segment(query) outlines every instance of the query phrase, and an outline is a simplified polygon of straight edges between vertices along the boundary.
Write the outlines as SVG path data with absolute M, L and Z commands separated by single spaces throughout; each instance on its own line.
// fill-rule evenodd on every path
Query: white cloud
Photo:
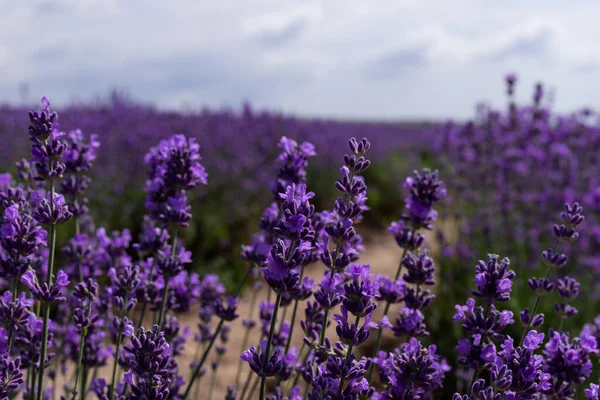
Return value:
M 502 74 L 514 70 L 522 77 L 518 92 L 525 99 L 530 96 L 530 86 L 540 78 L 557 89 L 557 107 L 570 110 L 590 100 L 592 106 L 600 107 L 600 102 L 589 88 L 600 86 L 600 51 L 596 43 L 600 28 L 595 20 L 600 10 L 600 3 L 582 0 L 576 7 L 558 0 L 509 1 L 497 3 L 463 0 L 444 2 L 429 0 L 382 0 L 375 5 L 363 1 L 269 0 L 214 2 L 179 0 L 176 5 L 158 0 L 139 1 L 97 0 L 39 0 L 4 7 L 0 18 L 0 101 L 17 100 L 19 83 L 29 82 L 33 99 L 45 94 L 63 104 L 73 97 L 90 98 L 115 86 L 127 88 L 135 98 L 156 103 L 161 107 L 238 105 L 246 98 L 260 106 L 313 115 L 379 118 L 469 116 L 478 99 L 503 104 Z

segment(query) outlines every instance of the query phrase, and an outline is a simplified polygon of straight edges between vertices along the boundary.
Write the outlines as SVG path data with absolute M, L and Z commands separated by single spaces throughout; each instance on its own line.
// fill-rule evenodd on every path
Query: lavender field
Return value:
M 0 112 L 0 258 L 0 399 L 288 400 L 439 399 L 468 400 L 599 399 L 600 287 L 596 278 L 600 268 L 600 118 L 587 107 L 567 114 L 554 111 L 540 83 L 526 104 L 516 101 L 517 76 L 508 74 L 506 107 L 478 106 L 472 120 L 401 123 L 311 119 L 252 108 L 169 112 L 115 96 L 103 103 L 56 107 L 45 97 L 33 107 L 2 106 Z

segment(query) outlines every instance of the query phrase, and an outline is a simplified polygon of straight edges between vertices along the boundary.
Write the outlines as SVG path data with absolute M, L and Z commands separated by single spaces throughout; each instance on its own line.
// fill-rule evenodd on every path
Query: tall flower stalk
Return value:
M 28 129 L 29 138 L 32 143 L 31 153 L 36 172 L 35 181 L 47 181 L 49 185 L 48 195 L 34 197 L 35 209 L 33 216 L 40 224 L 48 226 L 49 246 L 49 251 L 45 282 L 45 286 L 41 287 L 41 293 L 37 296 L 42 305 L 43 322 L 39 368 L 37 400 L 41 400 L 43 395 L 46 363 L 46 356 L 48 344 L 48 328 L 51 303 L 60 300 L 62 296 L 50 295 L 46 296 L 45 290 L 49 290 L 53 287 L 55 251 L 56 247 L 56 225 L 61 224 L 70 219 L 73 215 L 69 210 L 63 197 L 55 193 L 55 182 L 61 179 L 66 168 L 61 159 L 67 147 L 59 138 L 65 134 L 58 130 L 58 113 L 50 111 L 50 102 L 44 97 L 42 101 L 42 109 L 29 113 L 30 125 Z M 57 282 L 55 287 L 60 287 L 64 282 Z
M 541 299 L 545 295 L 551 292 L 554 286 L 549 287 L 549 279 L 553 270 L 557 270 L 565 265 L 568 259 L 566 254 L 561 253 L 564 243 L 570 243 L 578 239 L 579 235 L 577 228 L 584 222 L 583 209 L 578 203 L 566 204 L 565 209 L 560 215 L 563 224 L 553 226 L 553 233 L 558 242 L 556 250 L 549 249 L 541 253 L 543 264 L 547 266 L 547 271 L 544 279 L 530 279 L 529 284 L 536 295 L 536 298 L 531 313 L 528 308 L 521 312 L 521 320 L 525 326 L 520 339 L 520 344 L 522 344 L 527 333 L 531 328 L 541 325 L 544 320 L 543 314 L 537 314 Z
M 112 371 L 109 398 L 113 398 L 115 393 L 117 372 L 122 342 L 124 335 L 129 336 L 133 336 L 133 327 L 127 317 L 127 313 L 135 307 L 136 303 L 136 299 L 131 295 L 137 287 L 139 283 L 139 266 L 126 266 L 121 274 L 117 275 L 117 272 L 112 268 L 110 274 L 116 291 L 114 301 L 115 306 L 120 313 L 120 317 L 113 317 L 112 325 L 116 332 L 116 343 L 115 358 Z
M 284 361 L 278 359 L 281 355 L 281 349 L 275 347 L 275 352 L 271 355 L 271 349 L 277 321 L 277 316 L 283 294 L 288 293 L 294 293 L 300 291 L 299 280 L 299 271 L 308 260 L 312 249 L 312 245 L 315 235 L 311 222 L 315 209 L 310 200 L 315 194 L 307 191 L 305 184 L 293 185 L 287 187 L 280 197 L 283 201 L 281 206 L 282 216 L 274 226 L 273 231 L 278 237 L 272 247 L 263 271 L 266 282 L 276 294 L 276 298 L 268 332 L 267 340 L 261 343 L 261 353 L 254 346 L 242 354 L 242 358 L 249 363 L 252 370 L 261 378 L 259 399 L 264 400 L 266 396 L 266 380 L 268 376 L 276 376 L 279 372 L 276 367 Z
M 444 182 L 440 180 L 438 171 L 432 171 L 426 168 L 421 171 L 414 171 L 412 176 L 406 178 L 404 186 L 409 191 L 409 195 L 405 200 L 406 209 L 400 220 L 392 223 L 388 230 L 394 237 L 397 244 L 403 250 L 394 280 L 390 281 L 387 277 L 381 277 L 382 283 L 380 297 L 385 303 L 382 320 L 387 319 L 391 304 L 399 303 L 408 299 L 414 299 L 412 310 L 418 310 L 423 306 L 422 294 L 419 289 L 422 284 L 432 285 L 432 264 L 427 271 L 422 269 L 423 265 L 414 265 L 419 260 L 406 256 L 418 250 L 424 242 L 424 236 L 418 232 L 422 230 L 430 230 L 437 217 L 437 213 L 432 207 L 446 195 L 446 190 Z M 385 324 L 380 324 L 375 345 L 373 350 L 372 358 L 378 354 Z M 405 265 L 413 268 L 408 273 L 409 282 L 405 279 L 400 280 L 402 269 Z M 417 284 L 417 291 L 413 292 L 405 286 L 404 282 Z M 429 274 L 428 278 L 423 280 L 416 275 Z M 369 378 L 373 375 L 373 365 L 369 372 Z M 411 315 L 417 315 L 415 311 Z
M 361 220 L 363 211 L 367 210 L 366 201 L 367 187 L 360 174 L 369 168 L 371 162 L 365 156 L 371 146 L 366 137 L 359 141 L 352 137 L 347 144 L 352 154 L 344 156 L 344 165 L 341 169 L 342 177 L 336 181 L 335 186 L 343 195 L 336 200 L 330 222 L 325 226 L 320 258 L 323 263 L 329 270 L 329 279 L 333 280 L 336 272 L 341 272 L 352 262 L 358 260 L 358 252 L 362 247 L 362 238 L 354 229 L 353 225 Z M 319 347 L 323 345 L 328 324 L 329 307 L 324 307 L 323 320 L 318 341 Z M 334 247 L 333 251 L 329 247 L 330 241 Z

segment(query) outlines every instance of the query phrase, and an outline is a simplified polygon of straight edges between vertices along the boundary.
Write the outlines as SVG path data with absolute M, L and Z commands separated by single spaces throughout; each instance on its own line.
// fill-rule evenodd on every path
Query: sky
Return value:
M 167 109 L 193 109 L 201 107 L 240 107 L 245 100 L 257 108 L 268 108 L 305 116 L 379 120 L 469 118 L 480 100 L 499 106 L 505 104 L 504 74 L 514 71 L 519 76 L 518 99 L 524 102 L 531 98 L 535 82 L 542 81 L 553 95 L 555 109 L 569 111 L 585 106 L 600 108 L 600 46 L 596 43 L 600 33 L 600 1 L 530 0 L 526 1 L 456 0 L 381 0 L 377 1 L 245 0 L 208 1 L 204 0 L 69 0 L 0 2 L 0 102 L 31 103 L 46 94 L 56 104 L 90 100 L 107 94 L 110 89 L 121 89 L 135 99 Z

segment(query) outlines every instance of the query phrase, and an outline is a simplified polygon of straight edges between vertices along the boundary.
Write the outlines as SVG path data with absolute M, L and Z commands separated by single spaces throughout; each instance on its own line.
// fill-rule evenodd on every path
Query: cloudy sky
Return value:
M 59 104 L 106 94 L 110 88 L 122 88 L 135 98 L 165 108 L 239 106 L 245 99 L 255 105 L 305 115 L 376 119 L 469 117 L 477 101 L 484 100 L 500 106 L 504 101 L 503 74 L 515 70 L 521 78 L 519 97 L 525 100 L 531 97 L 532 85 L 540 79 L 555 92 L 555 107 L 567 111 L 585 105 L 600 107 L 600 47 L 596 39 L 600 36 L 599 1 L 530 0 L 526 1 L 446 0 L 315 1 L 305 0 L 170 0 L 64 0 L 15 2 L 0 0 L 0 102 L 32 101 L 45 94 Z

